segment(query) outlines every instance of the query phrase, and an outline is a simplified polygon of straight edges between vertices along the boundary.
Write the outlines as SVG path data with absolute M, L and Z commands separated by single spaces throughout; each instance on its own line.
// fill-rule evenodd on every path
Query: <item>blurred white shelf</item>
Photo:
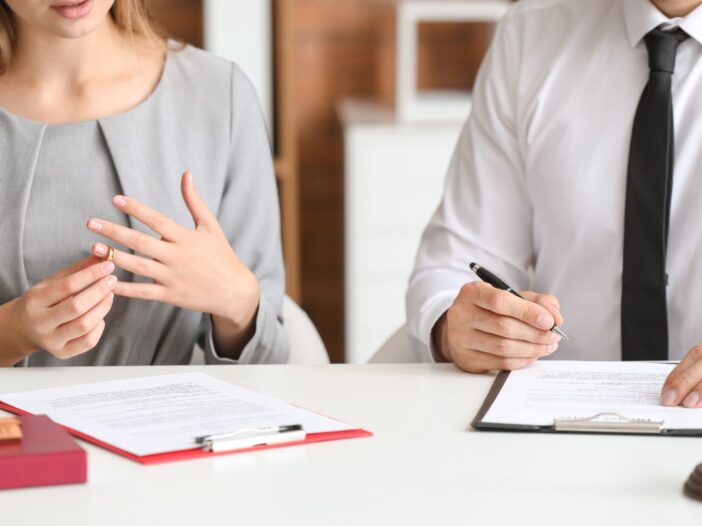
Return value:
M 392 110 L 378 104 L 354 100 L 343 101 L 339 109 L 344 130 L 345 156 L 345 262 L 346 360 L 351 363 L 366 363 L 390 334 L 405 322 L 404 297 L 422 232 L 440 201 L 446 172 L 462 126 L 462 122 L 405 123 L 397 120 Z
M 452 91 L 423 91 L 415 94 L 411 103 L 403 106 L 398 106 L 398 111 L 402 111 L 401 120 L 409 122 L 464 122 L 470 113 L 472 100 L 470 92 Z

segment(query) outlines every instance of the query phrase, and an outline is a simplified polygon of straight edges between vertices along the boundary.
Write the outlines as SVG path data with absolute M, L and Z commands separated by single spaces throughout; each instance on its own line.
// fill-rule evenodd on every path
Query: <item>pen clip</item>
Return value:
M 214 440 L 206 440 L 201 444 L 201 449 L 208 452 L 215 453 L 247 449 L 304 441 L 307 435 L 305 431 L 299 426 L 294 426 L 301 429 L 288 430 L 254 435 L 234 437 Z
M 303 430 L 303 426 L 299 424 L 287 424 L 289 425 L 272 426 L 253 428 L 255 427 L 243 428 L 230 432 L 206 435 L 195 438 L 195 444 L 203 444 L 220 440 L 233 439 L 243 436 L 262 436 Z

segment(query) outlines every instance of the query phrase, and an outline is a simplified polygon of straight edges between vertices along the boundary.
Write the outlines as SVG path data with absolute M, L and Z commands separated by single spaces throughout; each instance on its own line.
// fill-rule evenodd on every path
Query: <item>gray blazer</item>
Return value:
M 257 275 L 261 290 L 260 306 L 256 320 L 256 333 L 236 363 L 277 363 L 287 361 L 288 349 L 282 326 L 281 314 L 284 286 L 277 193 L 268 138 L 254 88 L 236 65 L 189 46 L 182 50 L 169 52 L 162 78 L 150 97 L 130 111 L 96 121 L 105 145 L 96 155 L 110 156 L 110 170 L 116 174 L 116 184 L 125 193 L 163 212 L 183 226 L 192 227 L 192 220 L 181 198 L 179 182 L 184 169 L 194 173 L 199 191 L 218 218 L 239 258 Z M 235 363 L 217 356 L 212 341 L 210 316 L 154 302 L 117 298 L 100 344 L 90 352 L 63 362 L 43 351 L 33 354 L 22 366 L 77 365 L 188 364 L 194 343 L 199 339 L 210 363 Z M 18 117 L 0 108 L 0 305 L 22 295 L 32 284 L 26 270 L 26 248 L 29 243 L 51 244 L 39 236 L 28 239 L 25 231 L 35 169 L 50 125 Z M 108 195 L 92 195 L 89 179 L 84 186 L 74 184 L 59 188 L 55 201 L 61 210 L 30 212 L 52 214 L 45 220 L 53 222 L 68 236 L 85 236 L 85 217 L 74 211 L 70 199 L 91 199 L 101 204 L 94 216 L 112 211 Z M 90 243 L 99 239 L 94 235 L 81 240 L 81 252 L 45 254 L 46 267 L 40 267 L 45 277 L 59 270 L 54 265 L 57 260 L 74 261 L 89 254 Z M 154 235 L 140 223 L 125 217 L 124 223 L 138 230 Z M 120 279 L 142 279 L 128 274 Z

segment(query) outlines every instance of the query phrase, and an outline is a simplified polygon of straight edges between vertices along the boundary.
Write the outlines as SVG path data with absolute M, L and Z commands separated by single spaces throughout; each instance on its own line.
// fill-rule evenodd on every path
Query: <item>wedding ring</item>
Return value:
M 112 262 L 114 258 L 114 248 L 112 247 L 108 247 L 108 252 L 107 256 L 105 260 L 108 262 Z

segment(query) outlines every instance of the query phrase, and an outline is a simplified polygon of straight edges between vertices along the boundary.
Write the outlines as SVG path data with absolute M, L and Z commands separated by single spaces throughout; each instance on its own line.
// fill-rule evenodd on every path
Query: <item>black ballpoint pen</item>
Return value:
M 520 298 L 525 299 L 519 293 L 493 273 L 476 263 L 470 263 L 470 269 L 483 281 L 498 289 L 507 291 Z M 569 338 L 556 324 L 551 329 L 551 331 L 559 336 L 564 340 L 569 340 Z

